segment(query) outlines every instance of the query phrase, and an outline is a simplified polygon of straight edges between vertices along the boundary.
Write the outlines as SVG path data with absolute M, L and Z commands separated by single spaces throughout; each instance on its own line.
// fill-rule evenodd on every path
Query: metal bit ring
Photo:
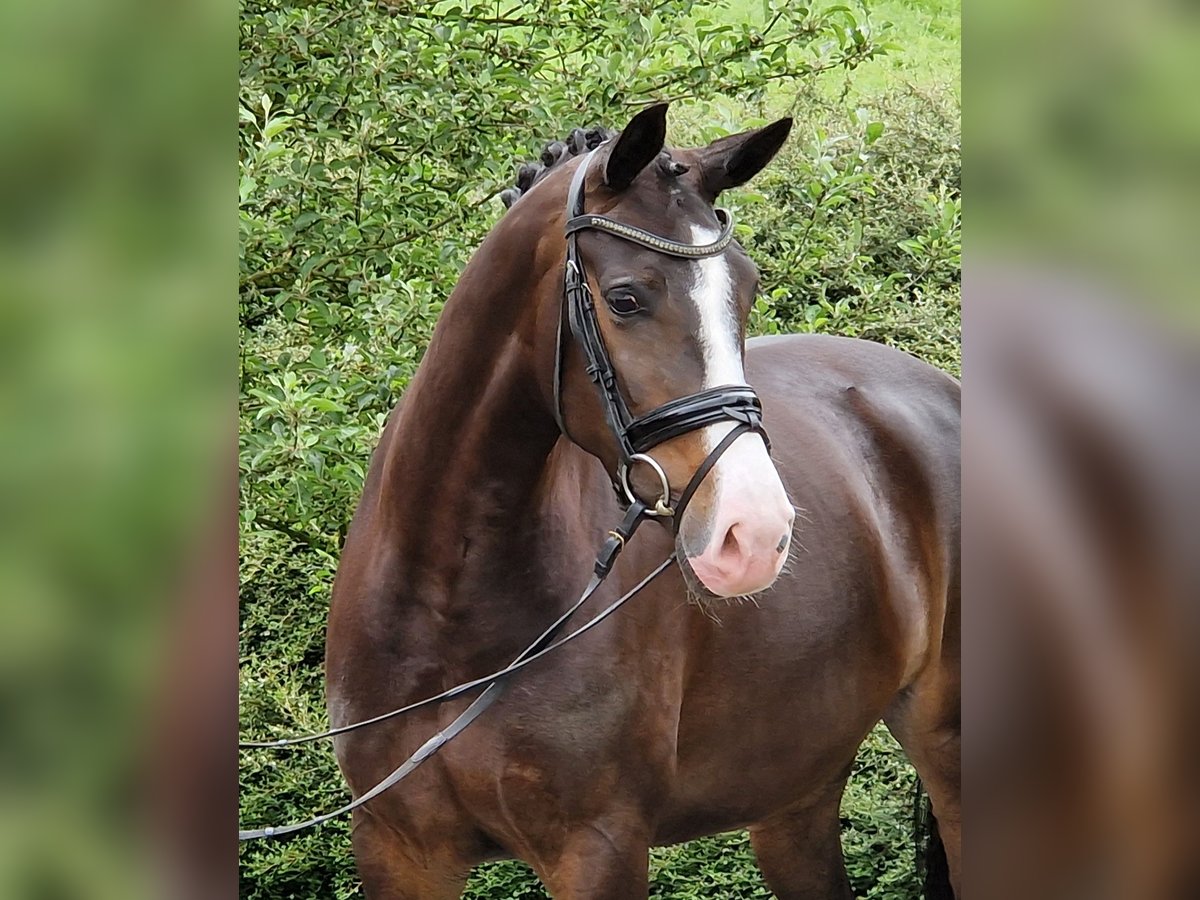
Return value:
M 667 504 L 670 497 L 670 487 L 666 473 L 658 462 L 647 454 L 637 453 L 630 456 L 627 465 L 622 465 L 620 469 L 620 480 L 627 499 L 630 505 L 638 500 L 629 482 L 629 471 L 633 463 L 642 462 L 651 467 L 660 480 L 661 496 L 645 514 L 657 517 L 670 517 L 674 515 L 674 510 Z

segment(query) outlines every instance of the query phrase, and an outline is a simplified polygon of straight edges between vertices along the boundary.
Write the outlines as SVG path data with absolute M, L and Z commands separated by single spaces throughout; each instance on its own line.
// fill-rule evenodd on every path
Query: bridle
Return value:
M 556 641 L 555 637 L 608 577 L 616 560 L 641 523 L 649 518 L 672 518 L 676 533 L 685 507 L 719 458 L 740 435 L 756 431 L 770 447 L 762 422 L 762 405 L 752 387 L 731 385 L 704 390 L 668 402 L 636 417 L 630 413 L 601 333 L 593 298 L 576 242 L 579 231 L 595 229 L 667 255 L 695 260 L 722 253 L 732 241 L 733 219 L 725 209 L 715 210 L 722 229 L 716 241 L 701 245 L 683 244 L 603 216 L 584 213 L 584 184 L 595 150 L 581 160 L 568 190 L 564 289 L 556 337 L 554 377 L 554 413 L 562 434 L 570 440 L 562 410 L 562 382 L 566 344 L 564 319 L 585 355 L 589 377 L 597 386 L 608 425 L 618 444 L 619 458 L 613 484 L 625 512 L 622 522 L 607 535 L 594 564 L 592 575 L 580 598 L 505 668 L 387 713 L 318 733 L 271 741 L 239 743 L 239 749 L 277 749 L 339 735 L 484 688 L 480 695 L 461 713 L 374 787 L 340 808 L 299 823 L 239 831 L 239 841 L 290 834 L 325 822 L 357 809 L 402 780 L 470 724 L 500 697 L 511 675 L 583 635 L 609 617 L 669 567 L 675 558 L 674 551 L 631 589 L 575 631 Z M 671 439 L 725 420 L 736 424 L 707 455 L 673 504 L 667 474 L 648 451 Z M 631 466 L 640 462 L 650 467 L 660 479 L 660 496 L 651 504 L 639 498 L 629 482 Z
M 635 417 L 631 413 L 618 384 L 618 377 L 602 336 L 594 300 L 578 248 L 578 233 L 587 230 L 598 230 L 665 255 L 688 259 L 702 259 L 723 253 L 733 240 L 733 218 L 726 209 L 715 209 L 722 231 L 712 243 L 696 245 L 674 241 L 608 217 L 585 212 L 585 183 L 596 149 L 586 155 L 575 170 L 567 196 L 566 251 L 563 298 L 557 327 L 554 379 L 554 413 L 561 432 L 569 437 L 561 405 L 566 323 L 585 356 L 587 373 L 597 387 L 607 424 L 617 443 L 619 457 L 613 483 L 619 499 L 628 507 L 638 499 L 628 479 L 634 463 L 644 463 L 657 474 L 662 493 L 648 508 L 647 517 L 673 518 L 676 533 L 688 502 L 721 455 L 742 433 L 759 432 L 769 448 L 769 440 L 763 427 L 761 402 L 753 389 L 745 385 L 730 385 L 703 390 L 671 401 Z M 734 421 L 735 426 L 701 463 L 674 505 L 666 472 L 648 452 L 668 440 L 723 421 Z

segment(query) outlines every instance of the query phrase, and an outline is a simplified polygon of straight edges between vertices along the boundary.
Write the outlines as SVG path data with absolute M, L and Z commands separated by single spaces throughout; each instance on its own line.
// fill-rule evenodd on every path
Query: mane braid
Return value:
M 615 136 L 616 132 L 602 126 L 594 126 L 588 129 L 574 128 L 564 140 L 551 141 L 543 147 L 539 160 L 523 164 L 517 169 L 515 186 L 505 190 L 499 195 L 506 208 L 511 207 L 520 197 L 526 193 L 550 171 L 566 160 L 595 149 L 603 142 Z

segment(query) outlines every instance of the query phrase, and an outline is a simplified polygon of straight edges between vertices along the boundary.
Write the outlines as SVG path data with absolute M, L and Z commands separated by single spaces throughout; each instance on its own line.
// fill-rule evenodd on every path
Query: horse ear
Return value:
M 792 117 L 786 117 L 762 128 L 748 131 L 722 138 L 697 151 L 701 173 L 701 181 L 705 194 L 714 200 L 721 191 L 744 184 L 765 167 L 777 153 L 789 135 L 793 122 Z
M 617 138 L 608 154 L 604 167 L 604 183 L 613 190 L 621 191 L 628 187 L 637 175 L 659 155 L 665 143 L 667 102 L 645 108 L 633 118 Z

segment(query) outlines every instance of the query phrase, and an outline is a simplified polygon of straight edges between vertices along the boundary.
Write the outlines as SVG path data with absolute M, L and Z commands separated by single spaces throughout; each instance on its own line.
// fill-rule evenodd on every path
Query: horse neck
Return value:
M 379 494 L 381 511 L 399 550 L 410 587 L 426 596 L 455 581 L 465 565 L 485 554 L 503 554 L 533 526 L 549 458 L 559 434 L 547 401 L 552 365 L 553 332 L 545 334 L 553 299 L 548 293 L 558 264 L 526 226 L 502 221 L 472 259 L 444 308 L 428 350 L 404 398 L 385 457 Z

